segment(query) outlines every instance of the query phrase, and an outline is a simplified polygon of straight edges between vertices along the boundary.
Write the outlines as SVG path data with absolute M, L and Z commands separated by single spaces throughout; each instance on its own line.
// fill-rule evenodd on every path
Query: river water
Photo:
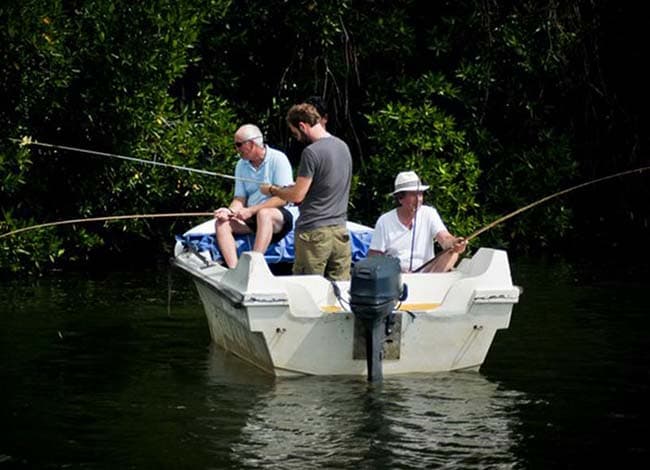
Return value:
M 255 468 L 299 469 L 312 468 L 388 469 L 450 468 L 454 469 L 493 468 L 515 469 L 586 468 L 596 465 L 627 467 L 649 456 L 650 414 L 645 403 L 650 383 L 649 353 L 648 266 L 512 259 L 513 280 L 525 289 L 508 330 L 499 331 L 481 372 L 387 377 L 381 385 L 370 385 L 362 378 L 311 377 L 275 380 L 211 346 L 207 324 L 193 284 L 182 272 L 171 273 L 171 302 L 167 266 L 155 271 L 60 273 L 36 280 L 2 282 L 0 293 L 0 468 L 79 468 L 184 469 Z

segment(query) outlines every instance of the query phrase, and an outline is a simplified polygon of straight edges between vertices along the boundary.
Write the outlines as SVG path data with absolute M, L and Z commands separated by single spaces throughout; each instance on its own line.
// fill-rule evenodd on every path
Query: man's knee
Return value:
M 216 220 L 215 225 L 215 229 L 217 233 L 226 231 L 228 232 L 232 232 L 232 229 L 229 220 Z
M 256 218 L 258 227 L 261 226 L 268 226 L 268 224 L 273 224 L 274 228 L 277 226 L 281 227 L 281 214 L 278 209 L 272 208 L 264 208 L 257 211 Z
M 270 211 L 271 210 L 267 208 L 263 208 L 259 210 L 258 210 L 256 214 L 256 218 L 258 222 L 262 220 L 268 219 Z

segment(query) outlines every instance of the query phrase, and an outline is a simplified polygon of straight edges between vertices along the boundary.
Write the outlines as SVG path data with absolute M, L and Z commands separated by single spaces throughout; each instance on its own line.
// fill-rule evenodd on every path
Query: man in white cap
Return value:
M 412 272 L 434 257 L 434 238 L 445 251 L 438 255 L 434 262 L 428 264 L 423 271 L 430 272 L 444 272 L 453 268 L 459 256 L 466 248 L 466 241 L 449 233 L 435 207 L 423 206 L 423 193 L 430 187 L 422 184 L 417 174 L 412 171 L 398 173 L 395 182 L 395 187 L 392 193 L 397 203 L 398 207 L 380 216 L 376 224 L 369 249 L 369 255 L 385 254 L 399 259 L 402 272 Z

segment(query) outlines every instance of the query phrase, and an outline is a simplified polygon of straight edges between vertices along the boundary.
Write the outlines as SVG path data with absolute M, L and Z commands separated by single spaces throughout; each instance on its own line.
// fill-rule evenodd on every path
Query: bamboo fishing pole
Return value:
M 464 242 L 468 242 L 501 223 L 512 218 L 521 213 L 550 200 L 578 189 L 611 179 L 635 173 L 641 173 L 650 169 L 650 166 L 625 171 L 599 178 L 573 186 L 544 197 L 503 216 L 474 232 L 467 237 L 463 238 Z M 412 272 L 419 272 L 434 261 L 437 257 L 434 257 L 424 263 Z M 441 252 L 438 256 L 450 251 L 453 247 L 449 247 Z
M 170 218 L 193 217 L 213 216 L 213 212 L 193 212 L 191 213 L 169 213 L 147 214 L 134 214 L 114 216 L 95 217 L 91 218 L 73 219 L 52 222 L 34 225 L 14 230 L 6 233 L 0 234 L 0 239 L 13 235 L 37 229 L 63 225 L 68 225 L 85 223 L 98 222 L 102 221 L 106 222 L 110 222 L 122 220 L 146 218 Z
M 121 155 L 67 146 L 58 145 L 35 141 L 31 137 L 25 136 L 21 139 L 10 138 L 11 141 L 18 143 L 21 147 L 26 146 L 39 146 L 47 148 L 77 152 L 93 155 L 120 159 L 140 163 L 171 168 L 186 171 L 207 175 L 257 184 L 264 184 L 264 182 L 256 180 L 228 175 L 215 172 L 170 164 Z M 0 239 L 13 235 L 37 229 L 63 225 L 77 224 L 103 221 L 108 222 L 131 219 L 148 218 L 194 217 L 207 216 L 213 216 L 212 212 L 195 212 L 193 213 L 142 214 L 110 216 L 65 220 L 46 223 L 20 228 L 6 233 L 0 234 Z
M 164 163 L 156 161 L 141 159 L 133 157 L 97 151 L 74 147 L 59 145 L 35 141 L 30 137 L 26 136 L 21 139 L 10 138 L 9 140 L 18 143 L 21 147 L 26 146 L 37 146 L 59 150 L 64 150 L 92 155 L 120 159 L 145 164 L 164 167 L 201 174 L 229 179 L 239 181 L 252 183 L 260 185 L 267 182 L 257 180 L 229 175 L 210 171 L 183 166 Z

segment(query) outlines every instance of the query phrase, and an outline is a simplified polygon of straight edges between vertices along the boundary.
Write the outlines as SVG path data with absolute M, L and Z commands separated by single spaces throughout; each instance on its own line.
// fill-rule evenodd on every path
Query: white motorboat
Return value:
M 229 269 L 214 261 L 210 250 L 199 251 L 189 240 L 190 236 L 209 232 L 213 224 L 209 221 L 177 238 L 173 263 L 191 275 L 204 307 L 212 339 L 217 345 L 269 373 L 279 376 L 308 375 L 367 375 L 370 380 L 373 371 L 369 357 L 376 354 L 368 347 L 374 341 L 368 325 L 355 309 L 355 294 L 350 292 L 355 280 L 334 282 L 317 275 L 274 275 L 262 254 L 249 251 L 241 253 L 237 268 Z M 512 282 L 507 253 L 501 250 L 481 248 L 470 258 L 464 258 L 452 272 L 398 274 L 402 299 L 388 299 L 388 314 L 374 322 L 381 334 L 373 347 L 378 350 L 379 374 L 431 373 L 464 369 L 477 370 L 483 364 L 497 330 L 508 328 L 513 306 L 518 301 L 520 290 Z M 367 232 L 373 229 L 350 223 L 351 232 Z

